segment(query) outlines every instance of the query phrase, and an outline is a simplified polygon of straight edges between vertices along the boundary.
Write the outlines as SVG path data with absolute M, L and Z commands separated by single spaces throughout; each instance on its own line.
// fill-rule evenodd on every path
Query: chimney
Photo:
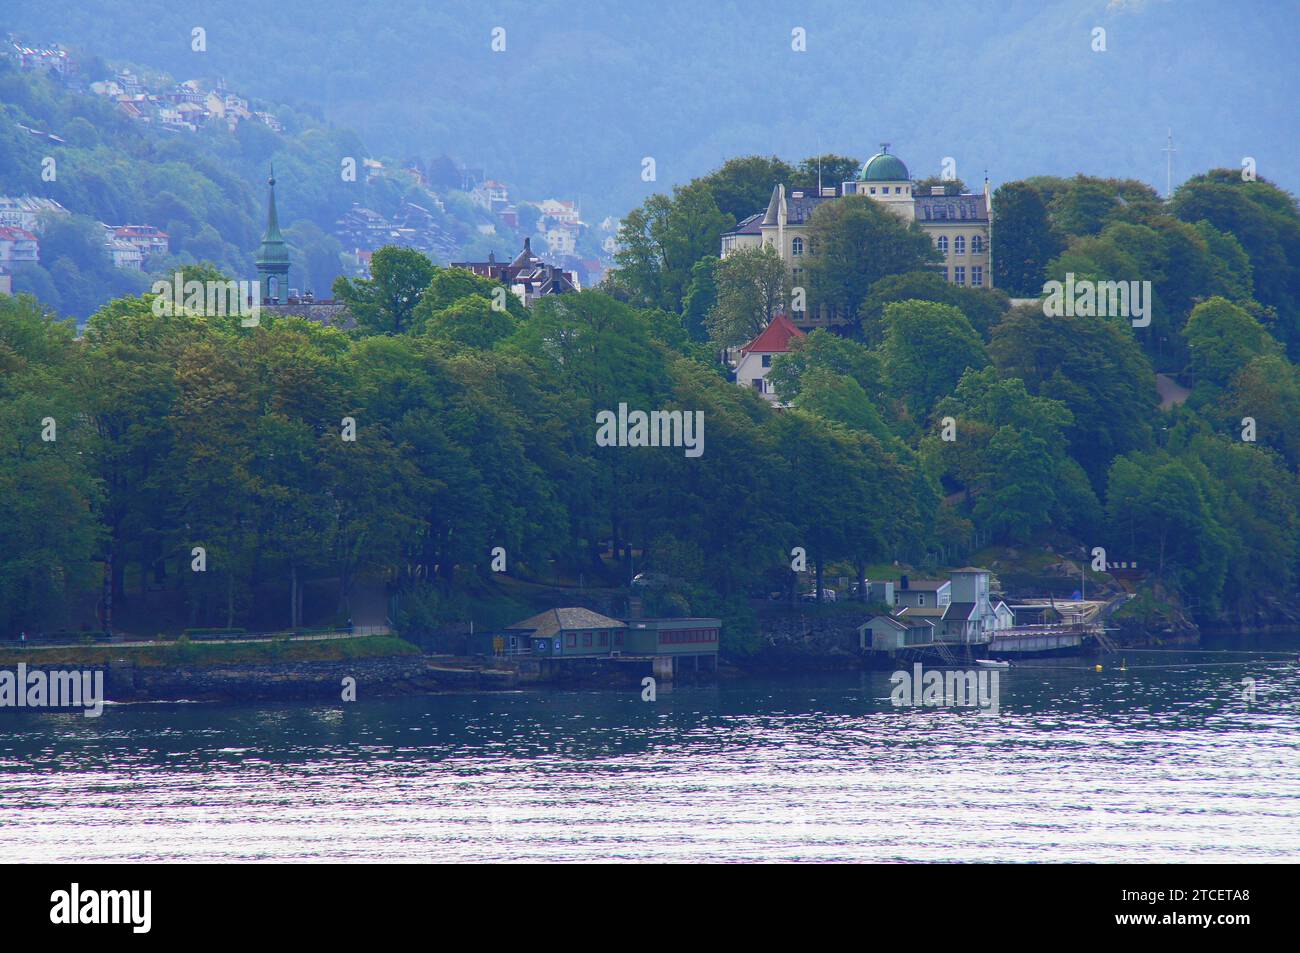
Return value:
M 524 245 L 524 251 L 531 253 L 530 240 L 530 236 L 525 236 Z
M 900 589 L 905 590 L 909 590 L 909 579 L 907 575 L 903 574 L 900 578 Z

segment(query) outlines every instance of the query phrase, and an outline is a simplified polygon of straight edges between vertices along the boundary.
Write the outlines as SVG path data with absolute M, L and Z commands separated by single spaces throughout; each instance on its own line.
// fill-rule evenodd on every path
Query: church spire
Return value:
M 262 303 L 267 304 L 277 303 L 288 299 L 288 285 L 289 257 L 286 245 L 280 231 L 275 196 L 275 178 L 272 164 L 268 181 L 268 202 L 267 227 L 256 260 Z
M 275 181 L 273 162 L 270 167 L 270 174 L 268 180 L 268 195 L 269 193 L 267 228 L 263 242 L 283 242 L 278 223 L 278 216 L 275 195 Z

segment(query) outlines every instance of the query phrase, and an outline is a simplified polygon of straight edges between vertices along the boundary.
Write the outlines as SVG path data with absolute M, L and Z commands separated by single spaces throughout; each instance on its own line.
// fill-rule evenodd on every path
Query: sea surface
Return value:
M 65 713 L 0 712 L 0 861 L 900 861 L 1275 862 L 1300 858 L 1300 666 L 1295 655 L 1129 652 L 1095 670 L 1081 659 L 1028 662 L 998 674 L 998 711 L 893 705 L 889 672 L 733 681 L 707 686 L 660 686 L 654 702 L 638 691 L 526 691 L 365 699 L 349 704 L 111 704 L 98 720 Z

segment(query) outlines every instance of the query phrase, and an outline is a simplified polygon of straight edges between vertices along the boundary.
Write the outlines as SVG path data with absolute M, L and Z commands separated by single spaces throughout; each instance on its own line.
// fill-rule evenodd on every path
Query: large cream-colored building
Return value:
M 775 186 L 767 209 L 745 218 L 722 237 L 722 258 L 738 249 L 766 244 L 777 249 L 791 268 L 792 285 L 801 287 L 808 255 L 815 254 L 808 232 L 809 219 L 819 204 L 853 194 L 865 195 L 883 204 L 908 222 L 915 221 L 931 238 L 944 261 L 938 267 L 950 283 L 971 287 L 992 287 L 989 247 L 991 220 L 991 196 L 987 178 L 982 193 L 946 195 L 942 186 L 934 186 L 928 194 L 918 194 L 903 161 L 888 152 L 888 144 L 883 144 L 881 152 L 871 157 L 863 166 L 857 178 L 835 187 L 823 187 L 820 195 L 802 191 L 787 191 L 783 183 Z M 791 315 L 801 327 L 835 323 L 834 315 L 797 313 Z

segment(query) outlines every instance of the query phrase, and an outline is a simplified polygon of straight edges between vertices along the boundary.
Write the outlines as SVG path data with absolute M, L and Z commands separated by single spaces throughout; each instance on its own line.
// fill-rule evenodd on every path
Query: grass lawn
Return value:
M 267 642 L 218 644 L 195 642 L 182 642 L 143 646 L 114 646 L 110 645 L 9 648 L 0 649 L 0 665 L 11 666 L 19 662 L 48 666 L 93 666 L 126 659 L 142 666 L 167 666 L 180 665 L 207 667 L 230 664 L 268 664 L 305 661 L 335 661 L 420 654 L 417 647 L 399 638 L 390 636 L 367 636 L 358 638 L 303 641 L 278 640 Z

